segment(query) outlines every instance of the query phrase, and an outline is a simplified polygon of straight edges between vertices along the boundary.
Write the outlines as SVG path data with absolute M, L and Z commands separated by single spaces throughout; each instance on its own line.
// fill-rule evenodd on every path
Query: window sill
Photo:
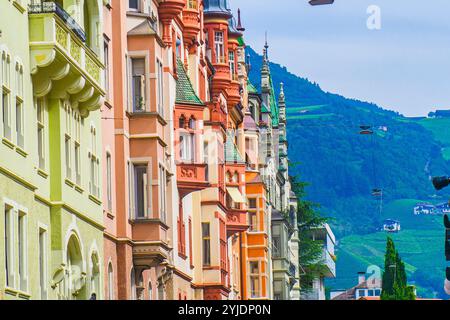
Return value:
M 84 189 L 80 186 L 76 184 L 75 186 L 75 190 L 81 194 L 84 193 Z
M 18 9 L 20 13 L 24 13 L 26 10 L 18 1 L 14 0 L 13 5 Z
M 65 180 L 65 184 L 69 186 L 71 188 L 73 188 L 75 186 L 75 182 L 74 184 L 70 179 L 66 178 Z
M 46 179 L 48 178 L 49 174 L 47 173 L 43 170 L 38 168 L 37 171 L 38 175 L 40 175 L 42 177 Z
M 93 195 L 89 195 L 89 198 L 90 200 L 98 205 L 101 205 L 102 203 L 102 201 Z
M 17 145 L 16 150 L 17 153 L 25 158 L 28 156 L 28 153 L 20 147 L 18 146 Z
M 184 253 L 178 252 L 178 255 L 181 259 L 186 260 L 187 258 L 187 257 Z
M 113 108 L 112 104 L 109 100 L 105 100 L 104 105 L 105 103 L 105 105 L 108 109 L 112 109 Z
M 5 294 L 17 297 L 28 300 L 32 297 L 31 296 L 29 293 L 16 289 L 10 287 L 6 287 L 4 290 L 4 292 Z
M 105 211 L 107 217 L 112 220 L 116 219 L 115 218 L 115 216 L 112 212 L 108 210 L 104 210 L 104 213 Z
M 15 147 L 14 143 L 9 140 L 10 139 L 4 138 L 2 139 L 2 143 L 8 147 L 13 150 L 15 149 Z

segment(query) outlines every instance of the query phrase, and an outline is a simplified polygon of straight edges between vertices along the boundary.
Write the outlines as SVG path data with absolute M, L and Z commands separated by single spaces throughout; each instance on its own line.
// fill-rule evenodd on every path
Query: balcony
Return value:
M 198 9 L 195 7 L 190 8 L 189 5 L 183 10 L 182 16 L 183 14 L 183 36 L 185 40 L 185 42 L 189 43 L 193 43 L 196 39 L 198 34 L 199 34 L 201 28 L 200 23 L 200 15 Z
M 228 95 L 227 103 L 228 103 L 229 108 L 233 108 L 234 107 L 241 102 L 240 85 L 240 83 L 238 81 L 234 80 L 232 80 L 229 86 L 227 91 Z
M 51 92 L 53 96 L 59 98 L 69 96 L 74 106 L 78 107 L 82 116 L 87 117 L 90 111 L 97 110 L 102 104 L 105 93 L 102 85 L 102 76 L 104 67 L 100 59 L 85 43 L 86 36 L 83 30 L 68 13 L 55 2 L 44 2 L 40 4 L 33 4 L 29 6 L 29 22 L 31 70 L 35 90 L 34 94 L 39 97 L 45 96 Z
M 189 193 L 202 190 L 208 187 L 209 185 L 206 178 L 207 170 L 207 164 L 202 163 L 198 164 L 194 163 L 177 163 L 177 184 L 179 189 L 182 196 L 183 197 Z
M 329 252 L 325 246 L 323 249 L 322 261 L 324 268 L 324 276 L 329 278 L 333 278 L 336 277 L 336 264 L 334 260 Z

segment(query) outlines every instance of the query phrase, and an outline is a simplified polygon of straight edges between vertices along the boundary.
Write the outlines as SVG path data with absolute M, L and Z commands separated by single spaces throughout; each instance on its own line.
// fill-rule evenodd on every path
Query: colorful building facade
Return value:
M 288 146 L 286 136 L 286 102 L 282 86 L 277 100 L 270 71 L 266 44 L 259 92 L 248 80 L 250 64 L 245 54 L 244 30 L 239 13 L 234 16 L 227 0 L 85 0 L 29 1 L 3 0 L 0 8 L 0 31 L 1 101 L 2 113 L 0 155 L 0 228 L 5 245 L 0 249 L 0 299 L 118 299 L 127 300 L 254 299 L 300 299 L 298 253 L 297 200 L 291 189 L 288 171 Z
M 1 2 L 0 42 L 2 78 L 2 136 L 0 168 L 0 194 L 2 242 L 0 264 L 0 291 L 4 299 L 88 299 L 94 292 L 98 298 L 103 298 L 103 282 L 101 275 L 103 252 L 103 226 L 100 194 L 101 132 L 100 109 L 104 102 L 103 53 L 99 46 L 103 18 L 102 11 L 103 1 L 60 1 L 52 2 L 8 1 Z

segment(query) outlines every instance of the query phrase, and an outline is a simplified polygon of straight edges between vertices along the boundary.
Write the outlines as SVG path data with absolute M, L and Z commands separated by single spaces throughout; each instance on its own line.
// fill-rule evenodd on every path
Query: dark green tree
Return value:
M 321 216 L 319 212 L 319 205 L 315 203 L 305 200 L 306 193 L 305 189 L 308 184 L 295 177 L 290 177 L 292 189 L 298 198 L 297 207 L 297 223 L 299 231 L 299 264 L 306 273 L 300 277 L 300 284 L 301 288 L 307 289 L 311 287 L 312 280 L 319 275 L 324 267 L 321 260 L 323 252 L 323 244 L 312 239 L 311 230 L 320 226 L 327 222 L 329 219 Z
M 386 245 L 385 262 L 382 283 L 382 289 L 381 300 L 415 300 L 414 287 L 408 286 L 405 265 L 395 247 L 394 241 L 388 236 Z

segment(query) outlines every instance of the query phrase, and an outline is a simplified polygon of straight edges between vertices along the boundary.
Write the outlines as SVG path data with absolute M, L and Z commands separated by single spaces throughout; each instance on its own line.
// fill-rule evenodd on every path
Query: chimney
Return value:
M 360 284 L 366 281 L 366 273 L 364 272 L 358 272 L 358 284 Z

